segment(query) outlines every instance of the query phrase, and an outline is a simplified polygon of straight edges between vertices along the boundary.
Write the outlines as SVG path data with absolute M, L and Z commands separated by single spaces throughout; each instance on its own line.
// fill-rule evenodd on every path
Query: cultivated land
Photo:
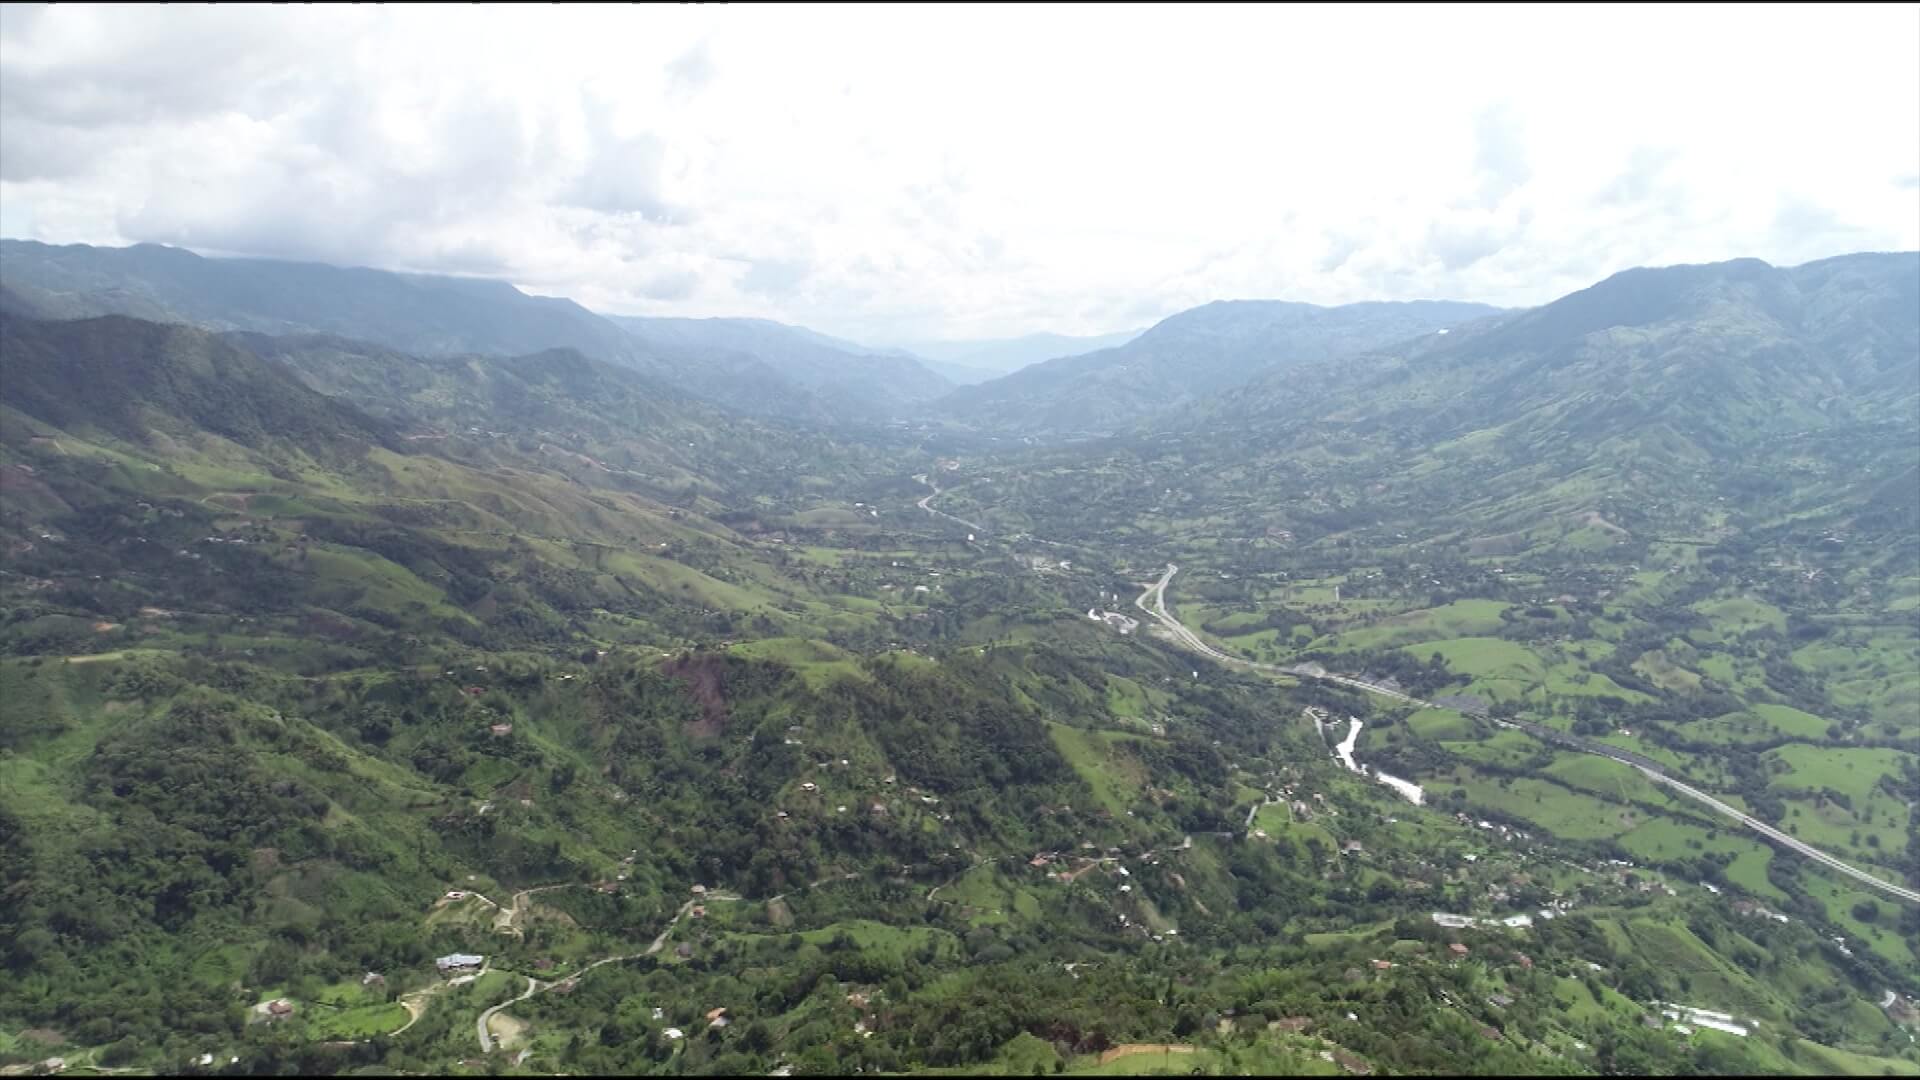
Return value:
M 1496 373 L 1553 353 L 1552 328 L 1516 315 L 1463 351 L 1426 341 L 1418 371 L 1348 393 L 1401 355 L 1350 362 L 1315 407 L 1338 431 L 1260 415 L 1260 383 L 1196 427 L 1088 444 L 1003 448 L 943 425 L 859 434 L 773 426 L 712 410 L 585 357 L 432 360 L 307 338 L 244 342 L 126 320 L 5 325 L 0 424 L 0 701 L 0 888 L 20 900 L 0 913 L 0 1067 L 167 1071 L 235 1064 L 243 1071 L 486 1073 L 1140 1072 L 1915 1072 L 1915 790 L 1920 787 L 1920 576 L 1898 486 L 1860 488 L 1899 464 L 1907 430 L 1861 406 L 1843 439 L 1807 410 L 1751 464 L 1716 441 L 1721 415 L 1670 385 L 1686 421 L 1611 420 L 1552 372 L 1509 385 Z M 1663 1016 L 1661 1002 L 1730 1015 L 1742 1036 Z M 1610 349 L 1657 334 L 1609 307 Z M 1335 759 L 1342 745 L 1357 765 L 1420 785 L 1420 803 Z M 454 952 L 485 957 L 477 971 L 436 970 Z M 1778 350 L 1801 339 L 1753 315 Z M 1484 403 L 1463 422 L 1435 402 Z

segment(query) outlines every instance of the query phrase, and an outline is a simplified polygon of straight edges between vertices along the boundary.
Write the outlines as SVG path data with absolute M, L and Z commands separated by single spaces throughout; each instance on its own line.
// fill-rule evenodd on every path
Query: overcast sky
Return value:
M 173 244 L 201 251 L 492 276 L 614 314 L 760 315 L 871 341 L 1124 330 L 1211 299 L 1468 299 L 1508 305 L 1541 303 L 1625 267 L 1757 256 L 1782 265 L 1854 250 L 1920 249 L 1920 4 L 1867 8 L 1143 8 L 439 7 L 7 6 L 0 10 L 0 235 L 60 242 Z

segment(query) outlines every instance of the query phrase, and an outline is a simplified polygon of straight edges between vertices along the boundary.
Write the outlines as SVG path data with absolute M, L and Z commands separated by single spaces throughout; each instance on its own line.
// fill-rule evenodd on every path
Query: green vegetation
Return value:
M 1092 1073 L 1913 1073 L 1920 908 L 1835 875 L 1570 739 L 1616 746 L 1891 882 L 1920 879 L 1912 792 L 1920 789 L 1920 550 L 1910 462 L 1912 266 L 1866 258 L 1826 269 L 1696 268 L 1435 335 L 1461 311 L 1349 312 L 1300 337 L 1299 370 L 1158 412 L 1155 432 L 1076 442 L 1191 358 L 1186 378 L 1219 380 L 1248 341 L 1277 341 L 1270 310 L 1216 309 L 1135 350 L 1144 383 L 1103 378 L 995 416 L 1035 446 L 964 429 L 1005 386 L 888 430 L 848 423 L 827 383 L 751 420 L 669 389 L 586 322 L 491 327 L 456 348 L 583 348 L 510 357 L 396 353 L 425 330 L 369 299 L 365 324 L 387 343 L 213 332 L 112 317 L 63 324 L 0 316 L 0 956 L 0 1062 L 178 1072 L 205 1054 L 247 1073 Z M 1151 624 L 1114 621 L 1171 562 L 1181 566 L 1163 598 L 1188 627 L 1260 668 L 1204 660 Z M 1365 722 L 1354 757 L 1425 790 L 1419 805 L 1331 756 L 1349 715 Z M 1734 1013 L 1751 1037 L 1676 1031 L 1660 1001 Z M 1860 359 L 1806 399 L 1798 373 L 1839 344 Z M 208 318 L 192 290 L 128 290 L 162 314 Z M 1420 704 L 1318 680 L 1302 663 L 1398 689 Z M 106 303 L 72 281 L 22 305 Z M 471 980 L 435 969 L 452 952 L 486 958 Z M 291 303 L 267 282 L 252 319 Z M 341 329 L 331 299 L 304 326 Z M 1654 341 L 1721 341 L 1678 357 Z M 484 1052 L 476 1021 L 500 1005 Z

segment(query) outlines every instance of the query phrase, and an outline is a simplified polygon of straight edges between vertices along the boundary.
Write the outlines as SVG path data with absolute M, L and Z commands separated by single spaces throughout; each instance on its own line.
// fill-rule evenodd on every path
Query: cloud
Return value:
M 205 251 L 492 276 L 617 313 L 768 316 L 855 338 L 925 339 L 1109 332 L 1221 297 L 1272 297 L 1326 303 L 1423 296 L 1537 304 L 1627 266 L 1755 255 L 1780 264 L 1856 248 L 1920 248 L 1913 162 L 1920 159 L 1920 13 L 1908 8 L 1756 11 L 1734 28 L 1710 12 L 1622 13 L 1584 26 L 1580 55 L 1527 49 L 1565 20 L 1555 12 L 1402 11 L 1393 35 L 1369 37 L 1378 76 L 1361 80 L 1321 42 L 1370 32 L 1369 16 L 1330 9 L 1197 9 L 1178 18 L 1117 8 L 1069 79 L 1051 61 L 1089 32 L 1075 13 L 672 7 L 453 9 L 185 6 L 162 9 L 0 5 L 0 233 L 56 242 L 169 242 Z M 1782 81 L 1771 70 L 1782 53 L 1804 58 L 1805 78 Z M 1645 55 L 1641 74 L 1623 80 L 1612 57 Z M 1003 59 L 993 80 L 978 79 L 978 55 Z M 1139 80 L 1140 57 L 1154 56 L 1159 77 Z M 1740 87 L 1742 109 L 1727 110 L 1724 87 Z
M 1678 151 L 1672 148 L 1635 146 L 1626 167 L 1598 193 L 1598 202 L 1609 205 L 1628 205 L 1645 201 L 1657 195 L 1677 190 L 1676 186 L 1669 184 L 1666 179 L 1670 167 L 1679 157 Z
M 683 53 L 667 66 L 670 91 L 681 96 L 691 95 L 705 87 L 714 77 L 715 71 L 706 41 L 702 40 L 692 48 Z
M 773 295 L 791 293 L 806 279 L 811 271 L 810 265 L 804 261 L 780 259 L 755 260 L 740 280 L 740 288 L 746 292 Z
M 1847 220 L 1834 210 L 1796 195 L 1783 198 L 1773 220 L 1771 230 L 1778 246 L 1798 253 L 1819 252 L 1830 250 L 1856 250 L 1875 246 L 1875 231 Z
M 1498 226 L 1486 225 L 1452 226 L 1436 225 L 1429 231 L 1428 248 L 1448 271 L 1462 270 L 1499 251 L 1509 243 L 1511 234 Z
M 660 139 L 647 133 L 612 141 L 596 148 L 593 158 L 568 189 L 566 197 L 570 205 L 611 214 L 636 213 L 655 219 L 666 219 L 672 210 L 661 194 L 666 147 Z
M 1484 208 L 1494 208 L 1510 194 L 1525 184 L 1533 175 L 1528 159 L 1524 122 L 1514 107 L 1508 103 L 1501 103 L 1482 110 L 1475 119 L 1475 170 L 1478 178 L 1477 203 Z
M 653 300 L 670 301 L 685 300 L 695 295 L 700 283 L 699 275 L 691 271 L 677 271 L 657 275 L 640 284 L 636 290 L 637 295 Z

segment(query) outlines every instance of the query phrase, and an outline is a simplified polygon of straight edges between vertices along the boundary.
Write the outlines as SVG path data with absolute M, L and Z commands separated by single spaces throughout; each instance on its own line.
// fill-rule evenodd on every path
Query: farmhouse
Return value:
M 485 958 L 477 955 L 454 953 L 438 958 L 435 963 L 438 970 L 443 973 L 451 971 L 474 969 L 482 966 Z

